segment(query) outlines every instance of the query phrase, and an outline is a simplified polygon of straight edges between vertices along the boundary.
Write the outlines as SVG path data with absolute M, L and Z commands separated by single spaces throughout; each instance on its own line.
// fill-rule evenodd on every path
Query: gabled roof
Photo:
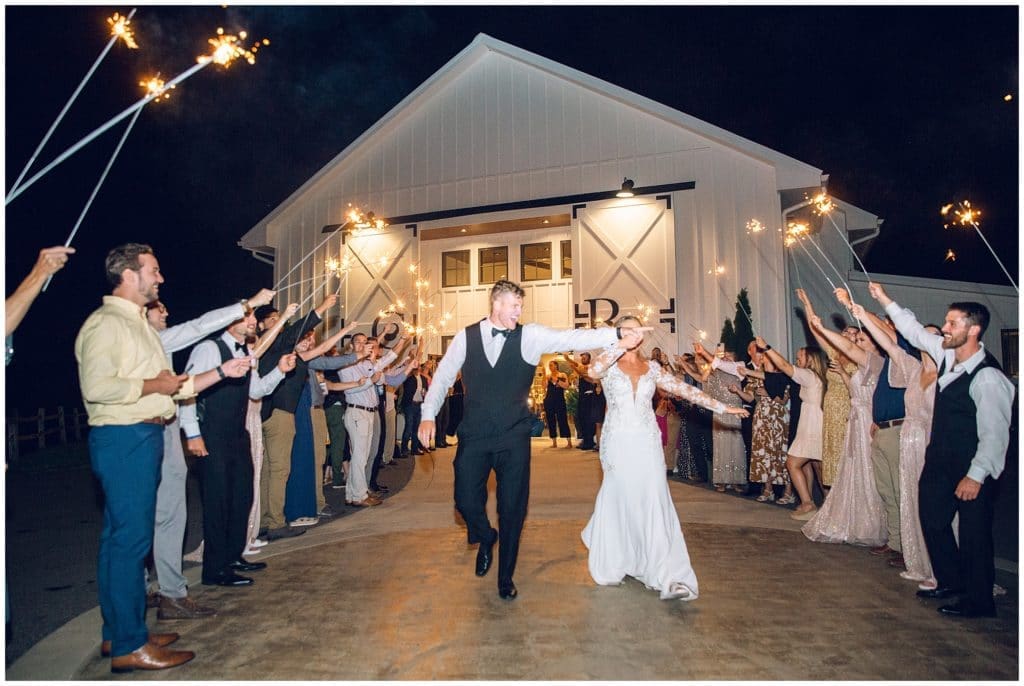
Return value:
M 713 141 L 776 167 L 779 189 L 813 187 L 820 183 L 821 170 L 738 135 L 593 76 L 481 33 L 473 41 L 363 133 L 278 206 L 243 237 L 239 244 L 250 249 L 266 245 L 266 226 L 326 176 L 351 154 L 418 100 L 425 98 L 468 69 L 488 53 L 496 53 L 521 62 L 654 116 L 692 131 Z

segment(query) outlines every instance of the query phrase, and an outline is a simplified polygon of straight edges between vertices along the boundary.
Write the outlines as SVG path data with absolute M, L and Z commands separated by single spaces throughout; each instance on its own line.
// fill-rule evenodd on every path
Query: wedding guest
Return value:
M 789 419 L 789 392 L 787 376 L 776 371 L 771 359 L 763 359 L 760 375 L 756 370 L 746 370 L 745 375 L 747 382 L 743 389 L 733 390 L 747 403 L 752 403 L 754 407 L 751 444 L 750 482 L 762 485 L 760 495 L 755 499 L 760 502 L 774 502 L 776 496 L 772 486 L 792 483 L 786 465 L 786 453 Z
M 762 337 L 756 336 L 757 347 L 775 367 L 800 385 L 801 411 L 795 439 L 787 450 L 786 467 L 801 502 L 790 516 L 795 519 L 810 519 L 817 510 L 811 494 L 811 485 L 803 469 L 809 461 L 821 459 L 822 439 L 822 402 L 826 381 L 827 359 L 822 351 L 816 348 L 800 348 L 797 353 L 797 365 L 793 365 L 764 341 Z
M 712 456 L 711 441 L 711 424 L 710 411 L 697 404 L 681 399 L 677 407 L 681 420 L 681 425 L 677 450 L 677 475 L 681 478 L 692 481 L 708 482 L 709 474 L 708 466 Z M 677 366 L 683 371 L 685 383 L 702 390 L 701 379 L 703 375 L 692 353 L 676 357 Z
M 548 372 L 546 376 L 546 392 L 543 403 L 544 411 L 553 448 L 557 446 L 557 437 L 564 437 L 566 449 L 572 447 L 569 431 L 568 419 L 565 398 L 565 391 L 569 386 L 568 377 L 559 370 L 557 361 L 551 360 L 548 364 Z
M 858 365 L 858 370 L 850 380 L 851 409 L 844 452 L 835 482 L 820 511 L 802 530 L 809 539 L 814 541 L 863 545 L 876 545 L 885 540 L 886 517 L 883 504 L 876 488 L 871 461 L 871 409 L 877 380 L 883 366 L 883 360 L 870 336 L 859 330 L 855 344 L 838 333 L 825 327 L 808 302 L 807 307 L 808 323 L 837 350 Z
M 65 266 L 69 255 L 76 251 L 72 247 L 56 246 L 41 250 L 35 264 L 30 272 L 11 295 L 5 299 L 5 364 L 9 364 L 13 351 L 13 334 L 48 280 Z
M 744 494 L 747 487 L 747 475 L 745 451 L 742 437 L 741 417 L 732 413 L 716 413 L 712 420 L 712 480 L 716 491 L 723 492 L 730 489 Z M 741 378 L 736 370 L 735 352 L 720 344 L 714 357 L 699 343 L 694 343 L 695 354 L 701 357 L 710 365 L 708 374 L 703 381 L 703 389 L 706 394 L 730 407 L 742 408 L 742 399 L 728 388 L 737 384 Z

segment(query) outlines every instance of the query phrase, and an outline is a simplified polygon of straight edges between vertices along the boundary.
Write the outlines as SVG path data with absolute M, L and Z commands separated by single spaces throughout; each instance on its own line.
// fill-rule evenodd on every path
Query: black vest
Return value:
M 985 359 L 970 373 L 964 373 L 942 390 L 936 389 L 936 393 L 930 442 L 926 454 L 926 462 L 931 462 L 933 466 L 948 468 L 958 474 L 966 474 L 975 455 L 979 438 L 977 432 L 977 407 L 970 395 L 970 386 L 976 374 L 986 367 L 993 367 L 1001 372 L 1001 367 L 992 355 L 986 351 Z M 945 359 L 937 370 L 939 378 L 945 373 Z
M 197 410 L 202 434 L 206 439 L 233 438 L 246 430 L 245 424 L 248 408 L 250 377 L 248 373 L 240 378 L 227 378 L 199 393 L 197 401 Z M 219 350 L 222 364 L 234 357 L 232 352 L 219 336 L 214 340 Z
M 536 367 L 523 360 L 521 346 L 523 326 L 519 325 L 508 335 L 495 366 L 491 367 L 485 354 L 479 323 L 465 328 L 467 349 L 463 369 L 463 383 L 465 391 L 463 418 L 458 427 L 459 440 L 495 437 L 511 432 L 529 433 L 532 423 L 532 415 L 527 403 L 528 393 L 536 372 Z

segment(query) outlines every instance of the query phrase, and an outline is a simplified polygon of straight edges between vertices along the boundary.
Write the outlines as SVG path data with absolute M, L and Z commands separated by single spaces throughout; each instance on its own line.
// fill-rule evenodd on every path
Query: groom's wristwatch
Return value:
M 618 340 L 622 340 L 622 334 L 621 327 L 616 327 L 616 332 L 617 338 Z

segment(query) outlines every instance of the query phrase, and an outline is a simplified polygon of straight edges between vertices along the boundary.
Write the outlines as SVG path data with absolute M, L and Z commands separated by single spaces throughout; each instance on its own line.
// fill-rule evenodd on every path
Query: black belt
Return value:
M 375 413 L 379 410 L 375 407 L 369 407 L 353 404 L 348 404 L 347 407 L 357 409 Z
M 888 420 L 877 422 L 878 429 L 883 429 L 895 427 L 902 425 L 905 421 L 905 418 L 900 418 L 898 419 Z

